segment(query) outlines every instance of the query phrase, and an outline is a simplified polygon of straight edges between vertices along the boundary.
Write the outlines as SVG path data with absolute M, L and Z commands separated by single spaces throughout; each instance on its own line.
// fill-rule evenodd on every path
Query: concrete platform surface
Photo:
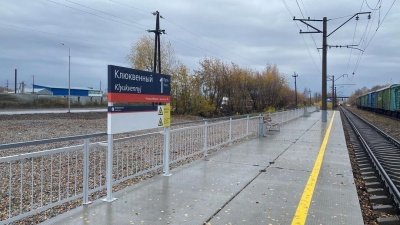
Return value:
M 229 147 L 211 155 L 205 160 L 199 160 L 172 170 L 172 176 L 166 177 L 159 175 L 115 193 L 116 201 L 109 203 L 98 200 L 89 205 L 82 206 L 44 222 L 43 224 L 149 224 L 203 224 L 208 221 L 210 225 L 229 224 L 274 224 L 291 224 L 311 173 L 333 113 L 328 111 L 328 123 L 321 123 L 321 113 L 314 113 L 309 117 L 302 117 L 282 126 L 280 132 L 269 134 L 265 137 L 251 140 Z M 361 213 L 342 127 L 340 114 L 336 111 L 319 174 L 305 218 L 305 224 L 364 224 Z

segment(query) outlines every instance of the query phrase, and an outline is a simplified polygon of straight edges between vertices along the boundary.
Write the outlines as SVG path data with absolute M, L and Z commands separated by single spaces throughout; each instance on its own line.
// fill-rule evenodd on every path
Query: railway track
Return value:
M 371 124 L 351 112 L 341 107 L 341 111 L 345 117 L 344 124 L 346 125 L 352 147 L 353 147 L 355 158 L 361 173 L 373 212 L 376 218 L 376 222 L 380 225 L 400 224 L 399 218 L 400 196 L 400 143 Z

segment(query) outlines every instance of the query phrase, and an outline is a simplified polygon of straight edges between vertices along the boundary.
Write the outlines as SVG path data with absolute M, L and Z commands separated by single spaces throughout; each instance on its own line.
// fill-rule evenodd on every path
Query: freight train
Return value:
M 360 96 L 357 99 L 357 106 L 358 108 L 372 111 L 388 115 L 395 117 L 400 118 L 400 84 L 394 84 L 387 87 L 374 91 L 368 93 Z

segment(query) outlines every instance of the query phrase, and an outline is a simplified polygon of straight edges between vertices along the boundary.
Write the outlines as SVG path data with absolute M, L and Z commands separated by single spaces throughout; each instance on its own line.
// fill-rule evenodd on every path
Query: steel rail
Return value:
M 372 160 L 373 163 L 378 172 L 389 191 L 392 195 L 393 199 L 396 203 L 398 208 L 400 207 L 400 193 L 397 187 L 387 173 L 365 140 L 353 122 L 345 112 L 345 110 L 348 114 L 349 112 L 354 115 L 362 121 L 371 126 L 372 129 L 376 129 L 379 133 L 384 131 L 381 131 L 376 127 L 369 123 L 352 112 L 348 110 L 341 108 L 342 111 L 355 133 L 364 149 L 365 149 Z M 386 138 L 391 137 L 388 135 L 383 136 Z

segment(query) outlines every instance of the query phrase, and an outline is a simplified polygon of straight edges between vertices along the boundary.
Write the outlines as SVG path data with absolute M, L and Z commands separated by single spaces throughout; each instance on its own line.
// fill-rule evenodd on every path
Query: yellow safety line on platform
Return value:
M 318 177 L 322 163 L 325 151 L 327 145 L 331 130 L 332 126 L 334 120 L 335 112 L 334 112 L 324 138 L 320 149 L 315 163 L 312 171 L 309 178 L 299 203 L 295 214 L 291 224 L 294 225 L 304 225 L 306 220 L 309 208 L 315 187 Z

